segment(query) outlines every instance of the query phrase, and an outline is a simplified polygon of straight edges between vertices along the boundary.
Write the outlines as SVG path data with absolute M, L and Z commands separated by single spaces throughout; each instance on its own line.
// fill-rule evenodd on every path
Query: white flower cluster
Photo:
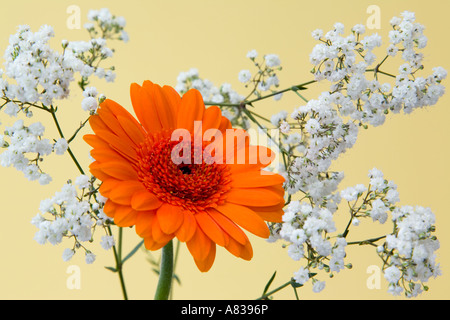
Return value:
M 62 138 L 53 143 L 48 139 L 43 138 L 45 127 L 39 122 L 32 123 L 28 127 L 24 125 L 24 121 L 20 118 L 11 126 L 5 128 L 4 135 L 0 135 L 0 147 L 4 149 L 0 156 L 0 164 L 4 167 L 12 166 L 23 173 L 27 179 L 31 181 L 38 180 L 41 185 L 48 184 L 52 180 L 49 174 L 43 172 L 39 165 L 45 155 L 46 157 L 53 152 L 58 155 L 64 154 L 67 149 L 68 145 L 66 140 Z M 9 105 L 13 104 L 11 101 Z
M 424 27 L 415 21 L 415 13 L 407 12 L 402 12 L 402 18 L 392 18 L 391 23 L 393 30 L 389 34 L 390 44 L 383 60 L 372 68 L 376 60 L 373 50 L 382 45 L 381 38 L 378 34 L 362 36 L 365 32 L 364 26 L 358 25 L 352 28 L 352 34 L 344 38 L 344 26 L 339 23 L 335 24 L 334 29 L 325 34 L 320 30 L 313 31 L 313 36 L 322 42 L 315 46 L 310 56 L 310 60 L 314 65 L 313 72 L 317 81 L 326 79 L 332 82 L 330 92 L 336 101 L 341 116 L 349 116 L 361 124 L 377 126 L 383 124 L 386 116 L 390 111 L 397 113 L 403 110 L 406 114 L 417 108 L 436 104 L 437 100 L 444 94 L 444 88 L 440 83 L 448 74 L 442 67 L 434 68 L 432 75 L 425 77 L 418 77 L 417 72 L 422 69 L 423 54 L 415 51 L 425 48 L 427 41 L 423 33 Z M 399 67 L 397 76 L 381 70 L 383 63 L 389 58 L 395 57 L 400 50 L 402 63 Z M 379 82 L 381 76 L 392 78 L 396 82 Z M 367 72 L 375 77 L 371 80 L 366 77 Z M 362 61 L 357 60 L 361 57 Z
M 62 41 L 63 52 L 59 53 L 51 48 L 48 42 L 54 35 L 53 28 L 47 25 L 42 26 L 37 32 L 32 32 L 29 26 L 19 26 L 16 34 L 12 35 L 9 40 L 9 45 L 4 53 L 5 63 L 5 70 L 0 72 L 0 90 L 3 94 L 2 98 L 8 101 L 14 100 L 22 106 L 23 111 L 28 111 L 30 106 L 39 102 L 46 106 L 50 106 L 57 100 L 67 98 L 69 94 L 69 85 L 74 79 L 75 74 L 79 73 L 82 79 L 79 83 L 83 90 L 88 82 L 88 78 L 93 75 L 110 82 L 115 80 L 114 66 L 106 69 L 99 66 L 101 61 L 113 56 L 113 49 L 108 48 L 106 40 L 111 39 L 117 39 L 124 40 L 120 37 L 114 37 L 119 33 L 124 33 L 125 21 L 123 17 L 113 17 L 106 8 L 99 11 L 90 11 L 89 16 L 91 20 L 96 22 L 101 31 L 101 37 L 93 37 L 98 33 L 93 23 L 87 26 L 92 38 L 88 41 Z M 16 82 L 12 83 L 3 78 L 3 74 Z
M 68 261 L 76 252 L 80 248 L 85 250 L 87 264 L 95 261 L 95 255 L 83 244 L 92 241 L 94 232 L 97 227 L 106 227 L 112 222 L 103 212 L 103 206 L 106 199 L 98 193 L 92 193 L 94 179 L 83 175 L 76 178 L 74 186 L 70 181 L 62 187 L 61 191 L 55 193 L 53 197 L 41 201 L 40 208 L 40 212 L 30 221 L 39 229 L 36 233 L 34 239 L 40 244 L 50 243 L 56 245 L 62 242 L 64 237 L 68 239 L 72 238 L 74 242 L 73 246 L 64 250 L 63 255 L 64 261 Z M 111 248 L 114 244 L 114 240 L 111 235 L 107 234 L 102 237 L 101 245 L 105 249 Z
M 243 101 L 245 97 L 240 95 L 235 91 L 234 91 L 229 83 L 223 83 L 220 87 L 216 87 L 210 80 L 201 78 L 197 69 L 193 68 L 185 72 L 180 72 L 177 78 L 177 83 L 175 87 L 176 91 L 182 95 L 192 88 L 199 90 L 206 104 L 217 104 L 221 108 L 223 115 L 229 119 L 234 126 L 238 126 L 247 129 L 250 125 L 246 117 L 237 106 Z
M 332 173 L 328 172 L 333 160 L 337 159 L 343 153 L 355 144 L 358 132 L 358 127 L 352 120 L 344 120 L 337 111 L 334 96 L 325 91 L 317 100 L 310 100 L 306 105 L 295 109 L 290 116 L 293 120 L 282 119 L 280 126 L 285 122 L 292 123 L 289 130 L 282 130 L 284 148 L 290 152 L 289 162 L 285 173 L 288 183 L 286 187 L 287 192 L 292 195 L 301 190 L 306 193 L 316 202 L 325 197 L 329 197 L 336 189 L 343 177 L 343 173 Z
M 388 219 L 388 212 L 395 208 L 395 204 L 400 201 L 396 185 L 393 181 L 389 181 L 384 178 L 384 174 L 378 168 L 373 168 L 369 173 L 370 183 L 368 187 L 362 184 L 347 188 L 341 191 L 340 196 L 348 202 L 352 212 L 352 224 L 356 226 L 360 224 L 358 218 L 371 217 L 373 221 L 377 221 L 383 225 Z
M 199 90 L 204 100 L 204 101 L 214 103 L 220 104 L 222 103 L 239 104 L 244 98 L 231 88 L 231 85 L 227 83 L 223 84 L 219 87 L 214 86 L 214 84 L 209 80 L 200 78 L 198 70 L 193 68 L 186 72 L 180 72 L 177 78 L 177 84 L 175 88 L 180 94 L 183 94 L 192 88 Z
M 82 108 L 89 112 L 94 112 L 105 96 L 99 95 L 94 87 L 85 87 L 89 82 L 89 77 L 94 75 L 112 82 L 115 78 L 114 67 L 106 69 L 100 67 L 100 62 L 112 56 L 113 50 L 107 47 L 106 39 L 114 39 L 114 35 L 124 32 L 125 20 L 121 17 L 113 17 L 107 9 L 89 12 L 90 19 L 98 24 L 102 37 L 93 38 L 89 41 L 78 41 L 70 42 L 63 40 L 61 53 L 51 48 L 49 42 L 54 35 L 52 27 L 44 25 L 36 32 L 32 32 L 29 26 L 19 26 L 17 32 L 10 36 L 9 44 L 4 54 L 5 64 L 5 70 L 0 69 L 0 98 L 5 101 L 0 106 L 0 110 L 11 117 L 19 117 L 22 112 L 27 118 L 32 118 L 34 110 L 51 113 L 55 118 L 57 110 L 55 103 L 59 100 L 68 98 L 70 84 L 75 81 L 75 77 L 78 73 L 82 78 L 78 83 L 83 90 L 84 99 L 81 104 Z M 0 162 L 2 166 L 11 166 L 23 172 L 29 180 L 38 180 L 42 185 L 51 182 L 51 176 L 40 169 L 40 162 L 53 151 L 59 155 L 64 154 L 70 142 L 63 138 L 53 139 L 54 143 L 43 137 L 45 127 L 39 122 L 34 123 L 27 126 L 21 118 L 11 126 L 5 129 L 0 137 L 0 147 L 4 150 L 0 155 Z M 91 37 L 97 34 L 94 27 L 88 27 Z
M 394 272 L 393 266 L 398 269 L 403 281 L 409 281 L 410 288 L 406 291 L 408 296 L 414 296 L 420 287 L 412 281 L 426 281 L 430 275 L 435 275 L 434 252 L 438 246 L 428 232 L 433 228 L 432 223 L 418 214 L 423 209 L 397 209 L 396 204 L 400 201 L 397 186 L 391 181 L 385 179 L 382 172 L 374 167 L 369 173 L 370 183 L 368 187 L 360 184 L 338 192 L 338 187 L 344 176 L 342 172 L 330 172 L 331 163 L 355 144 L 360 127 L 383 125 L 387 114 L 402 111 L 408 113 L 417 108 L 435 104 L 445 91 L 441 83 L 448 73 L 441 67 L 433 68 L 433 74 L 424 78 L 417 74 L 422 68 L 423 55 L 416 51 L 426 46 L 426 38 L 423 34 L 424 27 L 415 22 L 414 13 L 403 12 L 402 17 L 391 20 L 393 30 L 390 34 L 390 44 L 385 57 L 376 65 L 374 49 L 381 46 L 381 37 L 377 34 L 362 37 L 366 28 L 361 25 L 353 26 L 351 35 L 344 37 L 344 25 L 336 23 L 333 30 L 325 34 L 320 30 L 313 31 L 313 37 L 321 42 L 314 47 L 310 56 L 316 81 L 328 80 L 332 83 L 330 89 L 320 95 L 318 99 L 308 100 L 300 96 L 307 104 L 295 108 L 291 114 L 284 110 L 270 117 L 271 123 L 280 130 L 280 149 L 283 159 L 279 170 L 286 180 L 285 186 L 288 204 L 281 224 L 270 224 L 272 233 L 271 240 L 281 239 L 288 242 L 288 255 L 294 260 L 307 259 L 307 265 L 296 272 L 293 278 L 301 286 L 312 277 L 314 290 L 325 285 L 311 276 L 313 268 L 323 269 L 332 275 L 345 267 L 344 260 L 349 227 L 359 225 L 361 218 L 369 217 L 382 224 L 389 220 L 391 212 L 396 230 L 388 239 L 379 254 L 384 254 L 384 261 L 389 261 L 388 279 Z M 342 199 L 346 199 L 352 217 L 344 232 L 337 232 L 332 218 Z M 383 63 L 394 56 L 397 51 L 402 53 L 400 67 L 395 75 L 382 70 Z M 417 233 L 404 225 L 416 224 L 423 234 Z M 412 258 L 417 245 L 420 249 L 416 255 L 423 258 L 420 263 Z M 368 239 L 363 244 L 373 244 L 385 237 Z M 393 79 L 394 83 L 380 82 L 381 76 Z M 391 291 L 397 292 L 399 284 L 395 281 Z M 241 79 L 248 79 L 248 73 L 242 72 Z M 374 79 L 369 79 L 366 75 L 372 75 Z M 338 235 L 330 237 L 333 232 Z
M 431 209 L 418 206 L 414 207 L 410 206 L 403 206 L 395 209 L 392 213 L 392 219 L 394 223 L 394 232 L 386 237 L 386 242 L 382 245 L 378 247 L 378 254 L 384 262 L 384 274 L 386 279 L 389 283 L 389 287 L 388 291 L 394 295 L 398 295 L 404 292 L 407 297 L 415 297 L 424 290 L 429 290 L 425 283 L 432 277 L 436 277 L 441 274 L 439 266 L 436 262 L 436 251 L 440 246 L 439 242 L 433 234 L 435 230 L 435 217 Z
M 4 55 L 5 63 L 5 67 L 4 74 L 17 82 L 13 84 L 5 79 L 0 79 L 0 90 L 7 99 L 22 102 L 35 103 L 40 102 L 47 106 L 53 104 L 55 100 L 66 98 L 69 93 L 69 85 L 74 77 L 74 73 L 81 63 L 68 58 L 54 50 L 49 46 L 48 42 L 54 35 L 53 28 L 46 25 L 42 26 L 36 33 L 32 32 L 29 26 L 23 25 L 18 27 L 17 33 L 10 36 L 9 43 Z
M 117 39 L 126 42 L 130 39 L 129 38 L 128 34 L 124 29 L 126 22 L 125 18 L 120 16 L 116 16 L 111 13 L 108 8 L 103 8 L 99 10 L 90 10 L 88 13 L 88 18 L 90 22 L 86 23 L 84 26 L 90 33 L 92 38 L 96 38 L 100 33 L 103 39 Z M 97 23 L 99 30 L 96 29 L 96 26 L 93 22 Z
M 298 284 L 303 285 L 310 279 L 311 269 L 316 268 L 332 273 L 336 273 L 348 266 L 344 265 L 345 250 L 347 243 L 345 237 L 337 237 L 333 243 L 330 238 L 329 234 L 335 232 L 336 228 L 331 211 L 323 207 L 313 207 L 308 201 L 300 201 L 294 200 L 289 203 L 285 210 L 282 223 L 278 226 L 272 225 L 272 235 L 270 239 L 272 241 L 281 239 L 288 243 L 288 254 L 293 260 L 297 261 L 308 258 L 308 267 L 301 267 L 298 271 L 294 273 L 294 279 Z M 313 278 L 313 291 L 318 292 L 322 290 L 325 283 Z
M 86 87 L 83 92 L 84 99 L 82 101 L 81 105 L 83 110 L 90 112 L 92 115 L 96 111 L 98 106 L 104 101 L 106 97 L 102 94 L 99 95 L 96 88 L 94 87 Z
M 429 208 L 405 206 L 396 207 L 396 203 L 400 201 L 397 187 L 393 181 L 386 180 L 382 172 L 374 167 L 369 173 L 370 183 L 368 187 L 361 184 L 341 190 L 341 198 L 347 201 L 351 216 L 350 222 L 355 226 L 360 224 L 359 218 L 369 217 L 381 223 L 392 221 L 394 225 L 394 230 L 392 234 L 358 242 L 360 244 L 373 244 L 385 238 L 385 243 L 377 247 L 377 251 L 384 263 L 383 267 L 386 279 L 389 283 L 388 293 L 397 295 L 405 291 L 406 297 L 414 297 L 429 288 L 424 284 L 431 278 L 440 275 L 439 266 L 436 262 L 436 251 L 439 247 L 439 242 L 433 234 L 435 230 L 435 217 Z M 331 236 L 336 230 L 332 212 L 324 207 L 313 206 L 310 201 L 303 201 L 293 200 L 286 206 L 282 224 L 271 224 L 272 236 L 269 240 L 273 241 L 281 239 L 287 243 L 289 257 L 296 261 L 306 260 L 307 264 L 294 273 L 293 278 L 298 285 L 303 285 L 312 279 L 313 291 L 318 292 L 325 287 L 325 283 L 317 280 L 313 269 L 323 270 L 330 273 L 330 277 L 344 268 L 352 268 L 351 264 L 345 264 L 347 242 L 346 238 L 348 234 L 350 223 L 344 232 L 335 236 Z M 330 239 L 336 239 L 333 244 Z
M 240 82 L 245 84 L 245 87 L 252 87 L 252 94 L 256 95 L 256 97 L 261 97 L 264 92 L 275 92 L 279 86 L 279 79 L 277 75 L 278 71 L 282 70 L 281 63 L 278 55 L 274 54 L 265 54 L 262 61 L 257 61 L 258 54 L 256 50 L 252 50 L 247 53 L 247 57 L 252 61 L 257 70 L 254 76 L 248 69 L 241 70 L 238 75 L 238 78 Z M 280 93 L 274 96 L 275 101 L 281 99 L 283 93 Z

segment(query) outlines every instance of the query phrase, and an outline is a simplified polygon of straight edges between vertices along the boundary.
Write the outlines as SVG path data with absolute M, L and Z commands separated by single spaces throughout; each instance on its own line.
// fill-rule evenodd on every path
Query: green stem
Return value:
M 247 104 L 251 104 L 258 101 L 271 97 L 275 96 L 275 95 L 289 91 L 294 91 L 301 90 L 304 86 L 317 82 L 316 80 L 310 80 L 312 81 L 305 82 L 298 85 L 293 86 L 267 95 L 256 98 L 252 100 L 247 101 L 243 101 Z
M 232 104 L 234 103 L 217 103 L 205 101 L 205 105 L 225 106 L 232 107 L 242 107 L 248 105 L 250 105 L 255 102 L 263 100 L 288 91 L 293 91 L 306 102 L 309 102 L 304 97 L 297 92 L 299 90 L 305 89 L 304 87 L 310 84 L 316 83 L 318 81 L 314 80 L 313 80 L 306 82 L 283 89 L 264 96 L 259 97 L 251 100 L 247 100 L 248 98 L 255 90 L 254 90 L 240 103 Z
M 257 300 L 263 300 L 267 299 L 273 294 L 285 288 L 286 287 L 295 283 L 295 281 L 291 279 L 291 280 L 287 282 L 275 289 L 267 293 L 256 299 Z
M 51 105 L 50 112 L 51 114 L 56 126 L 61 138 L 64 138 L 64 135 L 57 119 L 56 114 L 56 109 L 52 106 Z M 75 164 L 80 172 L 80 173 L 84 175 L 85 174 L 84 171 L 71 150 L 69 146 L 67 149 L 67 151 Z
M 163 247 L 162 252 L 161 266 L 160 268 L 159 279 L 155 295 L 155 300 L 168 300 L 171 289 L 172 280 L 173 276 L 173 242 L 172 240 Z
M 374 245 L 374 242 L 376 242 L 382 239 L 386 238 L 386 235 L 370 239 L 359 241 L 348 242 L 347 245 Z
M 125 283 L 122 270 L 122 264 L 123 266 L 121 254 L 122 240 L 122 228 L 119 228 L 119 235 L 118 239 L 119 243 L 119 249 L 118 251 L 114 245 L 113 248 L 113 252 L 116 264 L 116 271 L 119 275 L 119 279 L 123 295 L 124 300 L 128 300 L 128 297 L 127 292 L 125 287 Z M 111 235 L 111 230 L 108 226 L 108 230 Z

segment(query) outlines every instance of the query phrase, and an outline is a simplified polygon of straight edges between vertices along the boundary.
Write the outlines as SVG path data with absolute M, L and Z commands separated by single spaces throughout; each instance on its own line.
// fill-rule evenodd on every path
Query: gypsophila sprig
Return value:
M 245 84 L 245 88 L 251 88 L 251 92 L 247 95 L 246 100 L 254 95 L 258 98 L 262 96 L 268 92 L 273 93 L 277 92 L 277 88 L 279 87 L 279 79 L 277 73 L 282 70 L 281 63 L 279 56 L 275 54 L 267 54 L 263 56 L 261 61 L 258 60 L 258 54 L 256 50 L 252 50 L 247 53 L 247 57 L 251 60 L 256 70 L 253 75 L 249 70 L 244 69 L 239 72 L 239 81 Z M 282 93 L 278 93 L 273 97 L 277 100 L 281 99 Z
M 53 27 L 46 25 L 42 26 L 37 32 L 33 32 L 29 26 L 23 25 L 18 27 L 17 33 L 10 37 L 8 46 L 4 54 L 5 62 L 5 69 L 0 71 L 0 83 L 1 99 L 5 101 L 0 106 L 1 111 L 13 118 L 26 117 L 16 121 L 10 126 L 5 128 L 0 139 L 2 150 L 0 157 L 1 165 L 7 167 L 12 166 L 23 173 L 30 180 L 38 180 L 40 184 L 47 184 L 53 179 L 42 167 L 42 160 L 53 152 L 58 155 L 63 155 L 67 150 L 73 158 L 69 145 L 87 121 L 82 121 L 80 127 L 69 139 L 64 136 L 57 119 L 57 103 L 68 98 L 70 93 L 69 87 L 77 75 L 81 77 L 78 82 L 83 91 L 84 98 L 81 104 L 83 109 L 90 112 L 95 112 L 98 104 L 105 97 L 99 96 L 95 88 L 85 86 L 89 83 L 89 79 L 93 74 L 108 81 L 113 81 L 115 77 L 113 71 L 114 67 L 105 69 L 100 66 L 101 62 L 111 57 L 114 50 L 107 48 L 107 39 L 122 39 L 113 35 L 124 32 L 125 22 L 123 18 L 110 16 L 109 11 L 101 9 L 101 14 L 92 14 L 103 32 L 101 37 L 93 38 L 89 41 L 62 41 L 62 53 L 50 47 L 49 42 L 54 35 Z M 37 112 L 44 112 L 51 114 L 57 126 L 60 137 L 49 139 L 43 137 L 45 129 L 41 122 L 36 122 L 29 125 L 24 120 L 32 117 Z M 91 29 L 90 36 L 96 35 Z
M 240 95 L 233 89 L 229 83 L 223 83 L 220 87 L 216 87 L 210 80 L 201 78 L 197 69 L 193 68 L 186 72 L 180 72 L 177 78 L 177 84 L 175 88 L 180 94 L 184 94 L 190 89 L 194 89 L 199 90 L 206 104 L 212 104 L 220 107 L 224 116 L 228 118 L 231 121 L 232 125 L 246 129 L 250 128 L 250 123 L 247 116 L 238 108 L 239 104 L 243 101 L 245 97 Z
M 430 278 L 441 275 L 440 265 L 436 261 L 436 251 L 440 246 L 439 241 L 434 234 L 436 229 L 435 224 L 435 217 L 430 208 L 426 208 L 419 206 L 401 206 L 392 211 L 392 220 L 394 224 L 394 232 L 386 236 L 386 241 L 377 248 L 378 255 L 382 259 L 384 275 L 389 284 L 389 292 L 394 295 L 400 295 L 403 291 L 406 297 L 415 297 L 424 291 L 429 290 L 426 284 Z
M 68 261 L 79 249 L 84 250 L 87 264 L 95 262 L 95 256 L 92 251 L 88 248 L 88 244 L 93 241 L 95 232 L 98 227 L 104 229 L 105 234 L 102 238 L 102 247 L 109 250 L 115 242 L 106 227 L 113 221 L 103 213 L 103 207 L 106 199 L 98 193 L 93 193 L 96 187 L 94 187 L 95 178 L 83 175 L 77 177 L 74 184 L 70 181 L 62 187 L 61 191 L 55 193 L 53 197 L 41 201 L 40 208 L 40 212 L 30 221 L 39 229 L 36 233 L 34 239 L 40 244 L 49 243 L 53 245 L 60 244 L 64 238 L 73 240 L 73 245 L 63 251 L 63 260 Z
M 22 172 L 27 179 L 31 181 L 37 180 L 42 185 L 50 183 L 52 179 L 49 174 L 44 172 L 40 165 L 44 156 L 48 156 L 53 151 L 59 155 L 63 154 L 67 148 L 67 142 L 62 138 L 53 143 L 48 139 L 43 138 L 45 127 L 39 122 L 32 123 L 28 127 L 24 125 L 24 121 L 20 119 L 14 122 L 12 126 L 5 128 L 4 135 L 0 135 L 0 141 L 3 149 L 0 155 L 0 164 L 4 167 L 13 167 Z
M 353 27 L 350 35 L 344 36 L 345 27 L 337 22 L 331 31 L 314 30 L 312 37 L 321 42 L 315 46 L 310 56 L 310 62 L 314 65 L 312 72 L 317 82 L 329 81 L 331 86 L 316 99 L 308 100 L 296 91 L 291 89 L 306 103 L 294 109 L 292 113 L 281 111 L 270 118 L 271 124 L 280 131 L 279 149 L 283 153 L 284 161 L 279 168 L 286 180 L 285 188 L 288 196 L 282 223 L 271 224 L 271 241 L 283 240 L 288 254 L 294 261 L 307 261 L 292 277 L 300 286 L 312 279 L 314 293 L 324 289 L 324 282 L 316 280 L 317 269 L 325 271 L 331 276 L 352 264 L 344 263 L 346 245 L 361 244 L 375 246 L 386 237 L 392 240 L 388 249 L 386 243 L 378 253 L 385 263 L 384 270 L 388 267 L 387 278 L 391 283 L 389 292 L 396 294 L 403 288 L 407 297 L 416 296 L 421 290 L 418 281 L 426 282 L 431 275 L 438 275 L 433 253 L 438 247 L 437 239 L 425 233 L 422 237 L 431 237 L 434 241 L 428 241 L 429 247 L 422 250 L 424 258 L 415 272 L 416 262 L 408 261 L 412 253 L 395 253 L 394 236 L 383 235 L 361 241 L 348 241 L 349 229 L 359 225 L 366 217 L 383 225 L 398 212 L 399 193 L 394 182 L 386 180 L 380 170 L 374 168 L 369 172 L 370 184 L 366 186 L 361 184 L 338 191 L 338 187 L 344 176 L 342 172 L 330 172 L 331 164 L 356 143 L 359 130 L 382 125 L 389 113 L 409 113 L 418 108 L 435 105 L 444 92 L 442 82 L 448 74 L 442 67 L 433 68 L 433 74 L 421 78 L 419 73 L 423 68 L 423 54 L 419 52 L 427 44 L 423 26 L 415 22 L 415 14 L 403 11 L 402 18 L 394 18 L 391 22 L 393 29 L 389 36 L 389 47 L 380 62 L 376 62 L 375 49 L 382 46 L 382 39 L 378 34 L 366 35 L 364 26 L 358 25 Z M 333 220 L 333 215 L 341 205 L 342 198 L 348 202 L 342 207 L 350 209 L 350 218 L 345 229 L 341 231 L 336 230 Z M 386 59 L 400 59 L 398 70 L 386 71 L 382 68 Z M 414 247 L 414 237 L 408 237 L 409 241 L 397 242 L 409 248 Z M 242 73 L 241 78 L 248 78 L 248 74 Z M 420 227 L 426 227 L 427 223 L 420 222 Z M 402 52 L 401 57 L 396 57 L 396 52 Z M 428 230 L 435 230 L 429 224 Z M 396 231 L 396 221 L 393 217 Z M 391 255 L 394 262 L 390 262 Z

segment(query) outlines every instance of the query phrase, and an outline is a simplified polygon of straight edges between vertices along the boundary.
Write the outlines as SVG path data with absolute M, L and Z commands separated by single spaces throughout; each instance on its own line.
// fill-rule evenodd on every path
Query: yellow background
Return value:
M 281 57 L 283 69 L 279 74 L 281 88 L 311 80 L 309 54 L 316 42 L 309 35 L 315 28 L 330 30 L 335 22 L 343 22 L 347 31 L 357 23 L 365 24 L 369 15 L 366 10 L 369 5 L 377 4 L 381 10 L 381 29 L 367 31 L 381 34 L 386 45 L 390 19 L 405 10 L 416 12 L 417 21 L 426 26 L 425 34 L 430 41 L 424 51 L 425 75 L 431 74 L 431 67 L 442 66 L 450 71 L 448 24 L 450 2 L 442 0 L 358 1 L 229 0 L 225 1 L 202 0 L 179 1 L 169 0 L 87 1 L 75 0 L 65 1 L 2 1 L 0 27 L 0 46 L 2 53 L 8 44 L 8 38 L 20 24 L 29 24 L 35 31 L 43 24 L 53 25 L 56 35 L 52 43 L 55 49 L 62 39 L 87 40 L 87 33 L 83 28 L 71 30 L 65 25 L 69 16 L 66 12 L 68 5 L 77 5 L 81 10 L 81 25 L 87 21 L 88 9 L 110 8 L 111 12 L 126 17 L 130 41 L 126 45 L 120 42 L 110 43 L 117 50 L 111 62 L 116 66 L 117 78 L 113 84 L 97 80 L 92 83 L 100 92 L 130 108 L 129 83 L 148 79 L 160 84 L 175 85 L 178 73 L 196 66 L 202 77 L 209 79 L 217 85 L 227 82 L 243 94 L 247 92 L 236 78 L 241 69 L 252 69 L 252 63 L 245 57 L 248 50 L 255 49 L 261 54 L 276 53 Z M 122 299 L 117 275 L 103 268 L 114 263 L 112 252 L 106 252 L 98 245 L 99 237 L 93 247 L 98 261 L 86 266 L 82 252 L 67 263 L 61 257 L 63 249 L 72 245 L 71 241 L 55 246 L 37 244 L 33 239 L 36 228 L 29 223 L 38 211 L 40 200 L 52 196 L 68 178 L 75 178 L 78 174 L 69 157 L 52 155 L 43 163 L 55 179 L 50 185 L 43 187 L 28 181 L 13 168 L 1 168 L 0 201 L 1 205 L 0 244 L 0 299 Z M 450 95 L 445 95 L 436 106 L 416 111 L 410 115 L 390 115 L 384 125 L 361 132 L 357 144 L 336 163 L 334 169 L 346 171 L 342 187 L 368 182 L 367 171 L 374 167 L 381 169 L 387 178 L 397 183 L 402 204 L 430 206 L 437 217 L 437 235 L 442 245 L 437 255 L 444 275 L 429 282 L 430 291 L 421 295 L 419 299 L 447 299 L 450 276 L 450 241 L 448 204 L 450 173 L 448 169 L 450 126 Z M 272 244 L 251 236 L 255 255 L 251 262 L 241 261 L 219 247 L 214 267 L 207 273 L 199 273 L 183 244 L 176 272 L 183 282 L 174 289 L 174 299 L 253 299 L 259 296 L 269 277 L 277 270 L 273 288 L 287 281 L 301 264 L 292 261 L 279 243 Z M 345 261 L 353 263 L 353 270 L 343 270 L 331 280 L 324 273 L 317 278 L 326 281 L 326 289 L 320 294 L 313 293 L 310 284 L 299 290 L 300 299 L 402 299 L 386 293 L 387 285 L 382 277 L 380 289 L 368 289 L 368 266 L 381 264 L 372 247 L 350 247 Z M 141 250 L 123 267 L 130 299 L 152 299 L 157 279 Z M 86 116 L 80 106 L 82 93 L 74 87 L 71 100 L 60 103 L 62 125 L 69 135 Z M 294 94 L 286 94 L 281 101 L 268 101 L 257 105 L 267 117 L 281 109 L 291 110 L 302 103 Z M 375 236 L 390 229 L 367 221 L 351 231 L 349 241 Z M 66 272 L 70 265 L 80 266 L 82 288 L 69 290 L 65 284 L 70 275 Z M 88 147 L 81 141 L 72 146 L 86 168 Z M 125 254 L 139 241 L 133 230 L 125 230 Z M 51 124 L 36 112 L 33 120 L 45 122 L 49 137 L 57 137 Z M 326 87 L 316 86 L 305 92 L 306 98 L 313 99 Z M 288 288 L 275 295 L 275 299 L 294 299 L 293 291 Z M 336 214 L 338 226 L 342 229 L 349 215 L 343 210 Z M 12 121 L 2 112 L 2 127 Z

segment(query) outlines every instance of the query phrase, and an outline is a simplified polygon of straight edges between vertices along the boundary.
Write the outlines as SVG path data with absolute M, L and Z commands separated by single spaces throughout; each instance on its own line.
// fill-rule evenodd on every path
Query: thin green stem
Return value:
M 317 82 L 316 80 L 313 80 L 306 82 L 283 89 L 264 96 L 259 97 L 251 100 L 247 100 L 247 99 L 254 91 L 254 90 L 240 103 L 223 103 L 205 102 L 205 105 L 225 106 L 230 107 L 243 107 L 247 105 L 251 105 L 252 103 L 266 99 L 285 92 L 289 91 L 293 91 L 297 93 L 301 98 L 307 102 L 307 101 L 302 95 L 298 94 L 298 90 L 304 89 L 304 87 L 310 84 Z
M 347 245 L 374 245 L 374 242 L 376 242 L 382 239 L 386 238 L 386 235 L 370 239 L 359 241 L 347 242 Z
M 257 113 L 250 110 L 246 110 L 249 112 L 253 115 L 267 122 L 271 122 L 271 120 L 269 120 L 269 119 L 262 116 L 258 114 Z
M 80 124 L 80 126 L 68 140 L 67 141 L 69 145 L 73 140 L 74 140 L 76 136 L 79 132 L 85 125 L 88 122 L 90 118 L 89 116 L 87 119 Z
M 125 287 L 125 283 L 122 270 L 121 251 L 120 249 L 118 253 L 118 251 L 114 245 L 113 247 L 113 252 L 116 264 L 116 270 L 119 276 L 120 283 L 124 300 L 128 300 L 128 297 L 127 292 Z M 122 228 L 119 228 L 119 249 L 121 246 L 122 239 L 121 238 Z M 109 226 L 108 229 L 110 230 Z
M 173 274 L 173 240 L 171 240 L 163 247 L 162 252 L 161 266 L 160 268 L 159 279 L 155 295 L 155 300 L 168 300 L 170 294 L 172 282 Z
M 297 94 L 301 99 L 307 103 L 309 102 L 307 99 L 296 90 L 294 91 L 296 95 Z
M 386 72 L 376 69 L 367 69 L 366 72 L 376 72 L 376 74 L 378 73 L 394 78 L 396 78 L 396 76 Z
M 259 97 L 252 100 L 246 101 L 243 102 L 246 104 L 251 104 L 258 101 L 271 97 L 275 96 L 275 95 L 289 91 L 293 91 L 295 92 L 298 90 L 302 89 L 304 86 L 317 82 L 316 80 L 313 80 L 297 85 L 278 91 L 274 92 L 271 94 Z
M 119 245 L 118 243 L 118 247 L 117 251 L 115 247 L 113 247 L 113 248 L 116 264 L 116 269 L 118 273 L 121 287 L 123 295 L 124 300 L 128 300 L 128 297 L 125 285 L 122 269 L 123 264 L 122 259 L 122 252 L 123 228 L 119 227 L 119 232 L 118 239 Z
M 56 109 L 52 106 L 51 105 L 50 112 L 51 114 L 56 126 L 61 138 L 64 138 L 64 135 L 61 128 L 56 116 Z M 75 164 L 80 172 L 80 173 L 84 175 L 85 173 L 81 166 L 77 160 L 69 146 L 67 149 L 67 151 Z
M 285 288 L 286 287 L 295 283 L 295 281 L 291 279 L 291 280 L 287 282 L 273 290 L 267 293 L 256 299 L 257 300 L 263 300 L 267 299 L 273 294 Z

